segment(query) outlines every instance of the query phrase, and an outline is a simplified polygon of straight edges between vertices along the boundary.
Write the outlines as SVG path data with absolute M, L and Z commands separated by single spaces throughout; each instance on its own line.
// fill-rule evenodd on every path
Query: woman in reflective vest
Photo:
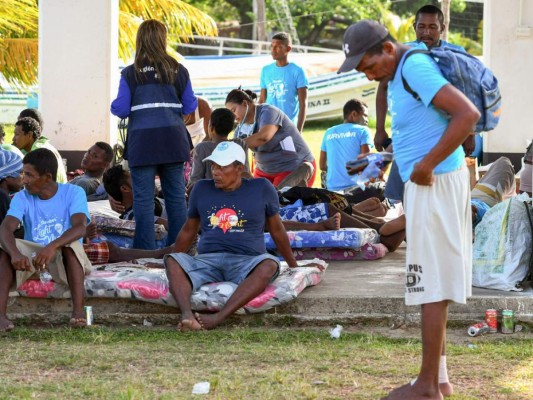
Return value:
M 155 177 L 159 176 L 165 200 L 169 226 L 168 245 L 173 244 L 186 218 L 185 189 L 183 171 L 183 163 L 190 160 L 191 141 L 182 117 L 196 110 L 197 105 L 187 69 L 166 52 L 167 30 L 163 24 L 155 20 L 146 20 L 139 27 L 136 40 L 136 53 L 134 63 L 122 71 L 118 94 L 111 106 L 111 113 L 121 118 L 128 118 L 128 132 L 125 146 L 124 157 L 128 160 L 133 186 L 134 202 L 133 206 L 136 222 L 135 236 L 133 246 L 142 249 L 154 249 L 155 245 L 153 197 L 155 189 Z

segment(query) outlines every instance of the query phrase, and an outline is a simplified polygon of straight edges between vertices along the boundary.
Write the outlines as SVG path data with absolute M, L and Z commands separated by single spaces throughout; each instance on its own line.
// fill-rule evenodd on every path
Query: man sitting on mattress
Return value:
M 2 249 L 0 253 L 0 331 L 12 330 L 15 326 L 6 316 L 9 291 L 19 286 L 28 279 L 38 277 L 47 270 L 55 282 L 60 282 L 69 286 L 73 305 L 70 324 L 75 327 L 86 325 L 84 310 L 84 275 L 92 266 L 84 252 L 81 240 L 85 233 L 86 225 L 89 221 L 87 201 L 83 189 L 74 185 L 56 183 L 58 163 L 53 152 L 45 148 L 40 148 L 27 153 L 23 160 L 23 182 L 25 189 L 15 195 L 5 218 L 0 226 L 0 242 Z M 21 223 L 24 227 L 24 240 L 16 239 L 14 233 Z
M 263 291 L 270 282 L 276 278 L 279 273 L 279 259 L 266 252 L 264 237 L 264 228 L 266 224 L 279 252 L 291 268 L 297 267 L 297 263 L 290 247 L 287 235 L 279 216 L 279 203 L 277 194 L 273 185 L 265 179 L 245 179 L 241 177 L 244 170 L 245 153 L 241 146 L 232 142 L 221 142 L 215 149 L 211 155 L 204 160 L 210 160 L 213 179 L 200 180 L 194 186 L 189 199 L 188 217 L 175 242 L 173 252 L 165 257 L 165 264 L 170 290 L 181 310 L 181 321 L 177 327 L 182 331 L 212 329 L 219 325 L 229 316 Z M 212 314 L 200 314 L 192 312 L 190 300 L 191 294 L 206 283 L 230 281 L 240 285 L 219 312 Z M 200 238 L 197 256 L 193 257 L 185 253 L 200 230 Z

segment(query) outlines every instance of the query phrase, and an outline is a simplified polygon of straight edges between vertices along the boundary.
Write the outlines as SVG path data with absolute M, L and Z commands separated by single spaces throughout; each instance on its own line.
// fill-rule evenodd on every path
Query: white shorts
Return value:
M 406 262 L 406 286 L 405 297 L 407 305 L 418 305 L 448 300 L 465 304 L 467 297 L 471 296 L 472 266 L 472 225 L 470 199 L 470 180 L 468 168 L 464 167 L 449 173 L 435 175 L 435 183 L 431 186 L 421 186 L 408 181 L 405 186 L 404 203 L 406 218 L 406 239 L 407 243 Z

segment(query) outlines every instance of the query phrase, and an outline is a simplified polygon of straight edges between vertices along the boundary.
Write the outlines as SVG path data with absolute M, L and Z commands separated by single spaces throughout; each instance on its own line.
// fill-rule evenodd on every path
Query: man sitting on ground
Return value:
M 57 179 L 57 183 L 67 183 L 67 176 L 65 166 L 62 158 L 58 150 L 51 144 L 49 139 L 42 135 L 43 123 L 41 114 L 36 109 L 26 109 L 21 112 L 15 125 L 13 140 L 13 144 L 25 155 L 29 152 L 39 148 L 46 148 L 53 152 L 56 158 L 58 164 Z
M 109 144 L 104 142 L 97 142 L 92 146 L 91 146 L 85 154 L 81 162 L 81 169 L 83 170 L 83 174 L 75 177 L 68 183 L 80 186 L 85 191 L 88 201 L 91 201 L 91 196 L 95 194 L 102 181 L 103 174 L 108 168 L 113 159 L 113 150 Z
M 0 150 L 0 223 L 5 218 L 11 201 L 10 194 L 20 191 L 22 184 L 22 158 L 13 152 L 5 150 Z
M 116 165 L 104 172 L 103 183 L 106 191 L 112 198 L 123 206 L 125 211 L 119 216 L 119 218 L 132 221 L 134 220 L 133 208 L 133 197 L 131 176 L 129 172 L 122 167 L 122 165 Z M 154 197 L 154 223 L 163 225 L 168 230 L 168 221 L 164 205 L 164 201 L 158 197 Z
M 176 240 L 173 253 L 164 257 L 170 292 L 174 297 L 181 311 L 181 321 L 178 327 L 181 331 L 213 329 L 246 303 L 260 294 L 279 273 L 279 260 L 265 251 L 264 227 L 267 226 L 279 252 L 292 269 L 297 266 L 284 228 L 279 217 L 279 200 L 275 189 L 265 178 L 245 179 L 241 177 L 243 172 L 246 155 L 242 147 L 232 142 L 221 142 L 208 159 L 212 162 L 211 171 L 213 175 L 213 180 L 202 180 L 196 183 L 191 193 L 188 209 L 188 217 Z M 190 299 L 192 293 L 207 282 L 231 281 L 239 286 L 220 311 L 212 315 L 193 313 L 191 308 Z M 201 238 L 198 247 L 198 256 L 192 257 L 185 253 L 200 230 Z
M 69 285 L 73 307 L 70 325 L 76 327 L 86 326 L 84 314 L 84 275 L 91 267 L 80 240 L 84 236 L 89 217 L 87 203 L 83 190 L 73 185 L 56 183 L 57 167 L 57 159 L 49 149 L 41 148 L 30 152 L 23 158 L 23 182 L 25 189 L 14 196 L 6 217 L 0 226 L 0 242 L 2 249 L 0 253 L 0 331 L 8 331 L 14 329 L 14 324 L 6 317 L 9 290 L 17 288 L 28 279 L 38 277 L 40 272 L 48 270 L 55 282 Z M 22 222 L 25 229 L 25 240 L 15 239 L 14 233 Z
M 355 99 L 351 99 L 344 105 L 343 109 L 344 123 L 330 128 L 325 132 L 321 146 L 320 157 L 320 168 L 324 174 L 326 172 L 325 186 L 328 190 L 337 191 L 353 188 L 355 185 L 353 178 L 348 175 L 346 171 L 346 162 L 356 159 L 359 154 L 369 153 L 372 142 L 368 125 L 367 105 L 362 101 Z

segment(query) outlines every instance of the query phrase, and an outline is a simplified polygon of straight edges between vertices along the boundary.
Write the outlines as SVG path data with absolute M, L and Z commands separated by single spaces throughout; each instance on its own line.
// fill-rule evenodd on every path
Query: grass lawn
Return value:
M 82 331 L 65 328 L 45 329 L 21 327 L 11 333 L 0 336 L 1 353 L 0 358 L 0 399 L 182 399 L 195 398 L 218 399 L 376 399 L 416 376 L 420 354 L 420 341 L 413 339 L 396 339 L 353 331 L 342 334 L 340 340 L 331 339 L 326 328 L 306 329 L 223 328 L 208 332 L 180 334 L 170 328 L 119 328 L 93 327 Z M 456 394 L 450 399 L 531 399 L 533 395 L 533 347 L 529 341 L 499 334 L 500 340 L 494 337 L 476 338 L 448 346 L 448 361 L 451 380 L 456 386 Z M 204 397 L 191 394 L 194 383 L 210 381 L 211 392 Z M 460 336 L 467 336 L 462 329 Z

